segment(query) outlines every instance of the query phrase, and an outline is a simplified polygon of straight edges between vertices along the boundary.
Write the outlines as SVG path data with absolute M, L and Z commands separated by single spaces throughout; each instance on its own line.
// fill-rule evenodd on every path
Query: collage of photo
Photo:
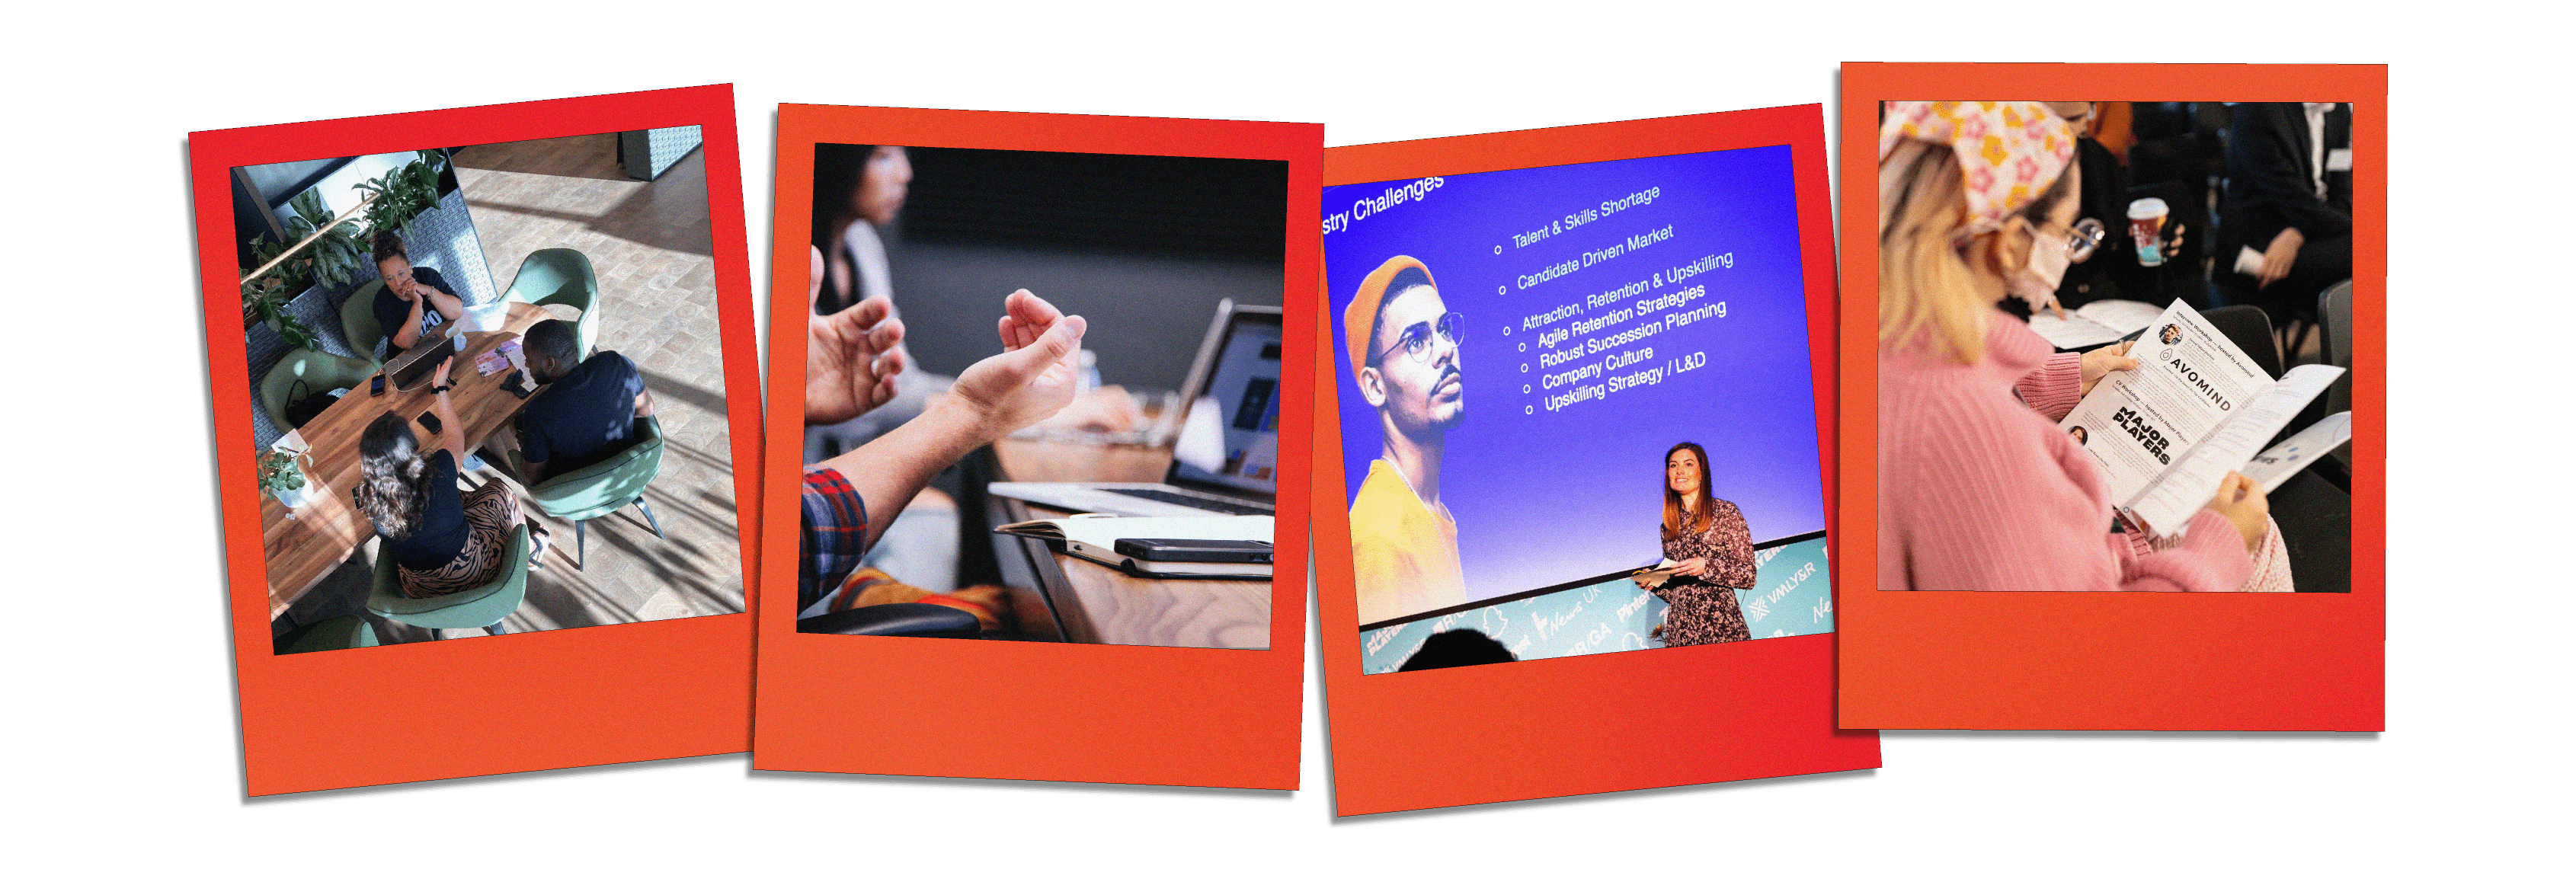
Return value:
M 2140 65 L 1843 64 L 1838 102 L 1330 147 L 1320 124 L 778 104 L 774 155 L 742 155 L 727 85 L 193 133 L 188 144 L 248 796 L 748 751 L 755 771 L 1292 790 L 1306 674 L 1320 681 L 1337 816 L 1876 769 L 1882 730 L 2378 731 L 2384 724 L 2386 67 L 2156 65 L 2157 100 L 1975 100 L 2136 95 Z M 398 745 L 437 735 L 544 743 L 452 751 Z M 774 216 L 744 217 L 744 188 L 767 180 Z

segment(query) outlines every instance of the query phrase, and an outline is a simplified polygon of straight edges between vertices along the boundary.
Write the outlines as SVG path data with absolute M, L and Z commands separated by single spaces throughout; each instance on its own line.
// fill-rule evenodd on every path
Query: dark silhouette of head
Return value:
M 1400 671 L 1458 667 L 1517 661 L 1517 657 L 1506 647 L 1478 630 L 1463 628 L 1436 633 L 1428 637 L 1421 647 L 1399 667 Z

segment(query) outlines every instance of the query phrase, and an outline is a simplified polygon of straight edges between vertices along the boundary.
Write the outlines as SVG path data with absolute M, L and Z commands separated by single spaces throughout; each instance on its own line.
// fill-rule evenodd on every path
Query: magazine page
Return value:
M 2156 477 L 2268 383 L 2267 373 L 2188 305 L 2179 301 L 2167 308 L 2129 352 L 2141 366 L 2106 377 L 2059 423 L 2102 464 L 2115 505 L 2126 506 Z
M 2257 455 L 2238 471 L 2262 486 L 2267 493 L 2277 491 L 2291 476 L 2350 441 L 2352 437 L 2352 412 L 2345 411 L 2334 413 Z
M 2154 536 L 2175 535 L 2207 503 L 2226 474 L 2250 462 L 2261 445 L 2279 432 L 2305 405 L 2346 371 L 2340 367 L 2318 364 L 2297 367 L 2233 412 L 2128 504 L 2126 513 Z

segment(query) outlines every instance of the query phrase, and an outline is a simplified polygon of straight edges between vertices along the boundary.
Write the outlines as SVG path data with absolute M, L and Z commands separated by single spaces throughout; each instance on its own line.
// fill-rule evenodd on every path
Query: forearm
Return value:
M 2053 421 L 2061 419 L 2083 399 L 2081 354 L 2065 353 L 2052 355 L 2039 367 L 2018 379 L 2015 386 L 2026 406 Z
M 934 476 L 977 448 L 999 438 L 993 427 L 951 396 L 944 395 L 930 401 L 921 414 L 875 440 L 819 464 L 839 472 L 860 495 L 869 511 L 869 544 L 873 544 L 904 507 Z
M 424 298 L 429 298 L 439 313 L 447 320 L 452 321 L 461 318 L 463 314 L 463 304 L 460 297 L 442 292 L 425 291 Z
M 420 323 L 423 304 L 419 298 L 414 298 L 401 325 L 393 329 L 388 338 L 397 347 L 408 349 L 418 344 L 420 335 Z
M 464 464 L 466 453 L 462 437 L 461 420 L 457 415 L 449 393 L 433 393 L 433 411 L 442 424 L 439 437 L 442 447 L 448 450 L 460 465 Z

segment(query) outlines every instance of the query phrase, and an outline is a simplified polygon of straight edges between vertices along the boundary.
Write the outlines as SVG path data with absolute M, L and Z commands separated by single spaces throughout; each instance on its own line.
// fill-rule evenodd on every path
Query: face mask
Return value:
M 2033 250 L 2029 259 L 2013 280 L 2014 294 L 2028 303 L 2033 314 L 2039 313 L 2054 297 L 2070 264 L 2068 254 L 2063 242 L 2052 237 L 2038 234 L 2034 230 Z

